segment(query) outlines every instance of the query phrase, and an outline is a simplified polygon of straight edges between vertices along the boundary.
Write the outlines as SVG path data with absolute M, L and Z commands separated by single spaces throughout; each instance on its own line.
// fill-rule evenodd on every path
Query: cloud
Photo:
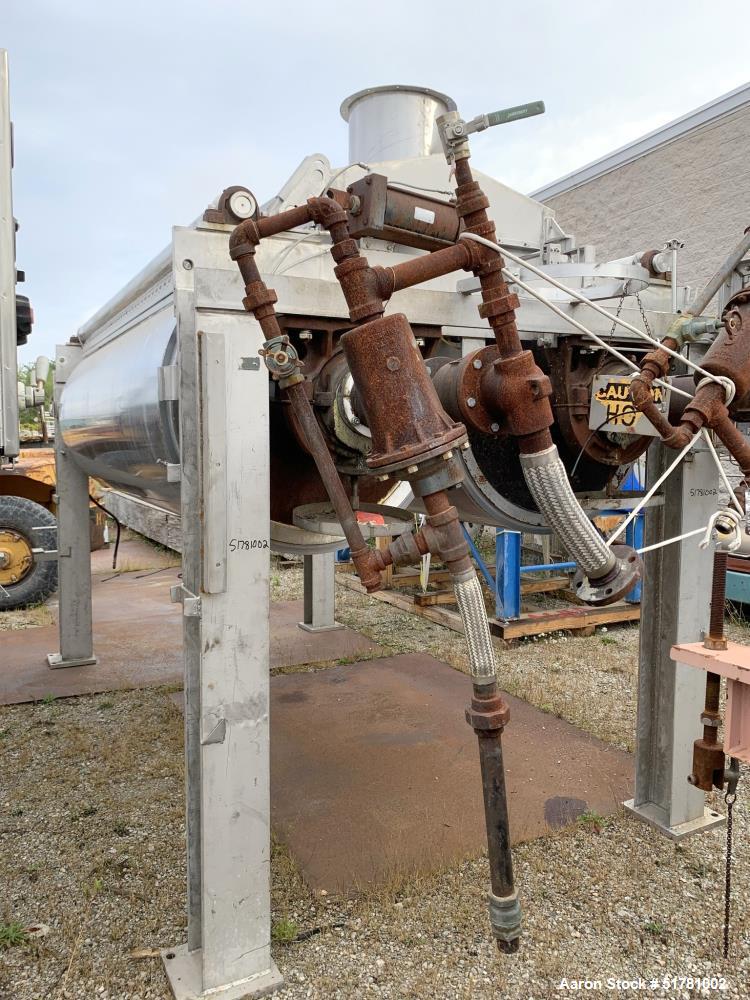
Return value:
M 86 0 L 3 0 L 3 43 L 10 51 L 13 111 L 16 129 L 15 212 L 20 221 L 19 266 L 25 267 L 38 325 L 22 357 L 29 358 L 70 337 L 88 310 L 95 311 L 168 242 L 172 225 L 189 223 L 225 185 L 246 182 L 262 200 L 276 192 L 307 153 L 321 151 L 337 164 L 346 162 L 347 133 L 337 109 L 345 95 L 367 86 L 396 82 L 424 84 L 451 94 L 467 116 L 532 99 L 545 98 L 548 115 L 481 134 L 473 144 L 476 166 L 523 191 L 533 190 L 742 82 L 742 60 L 687 59 L 699 38 L 702 51 L 719 52 L 726 48 L 726 25 L 743 12 L 740 4 L 688 2 L 654 8 L 608 3 L 565 5 L 546 0 L 516 5 L 479 0 L 463 10 L 447 0 L 381 1 L 376 13 L 336 0 L 321 8 L 288 0 L 165 0 L 114 5 Z

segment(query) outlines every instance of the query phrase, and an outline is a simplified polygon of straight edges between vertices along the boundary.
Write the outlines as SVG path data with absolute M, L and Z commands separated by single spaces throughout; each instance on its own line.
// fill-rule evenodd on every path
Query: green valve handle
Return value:
M 545 105 L 543 101 L 536 101 L 504 109 L 491 113 L 486 116 L 489 127 L 507 123 L 545 113 Z

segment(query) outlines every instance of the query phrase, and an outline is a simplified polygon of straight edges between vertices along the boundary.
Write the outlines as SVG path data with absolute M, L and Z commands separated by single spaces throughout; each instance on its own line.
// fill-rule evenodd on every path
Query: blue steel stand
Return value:
M 543 564 L 521 565 L 521 532 L 496 529 L 496 557 L 495 598 L 496 618 L 506 620 L 518 620 L 521 614 L 521 573 L 568 570 L 575 568 L 575 562 L 564 562 Z
M 496 529 L 495 579 L 495 613 L 497 618 L 507 620 L 520 618 L 521 608 L 520 569 L 521 545 L 521 532 Z

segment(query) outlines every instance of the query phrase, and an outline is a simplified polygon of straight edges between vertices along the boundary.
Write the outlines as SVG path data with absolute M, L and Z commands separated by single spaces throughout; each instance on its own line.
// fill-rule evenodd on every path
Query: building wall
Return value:
M 697 288 L 708 278 L 750 222 L 750 104 L 622 166 L 546 201 L 565 230 L 576 236 L 578 244 L 595 243 L 598 261 L 622 257 L 629 253 L 653 248 L 660 249 L 668 239 L 677 238 L 687 245 L 680 251 L 678 280 Z

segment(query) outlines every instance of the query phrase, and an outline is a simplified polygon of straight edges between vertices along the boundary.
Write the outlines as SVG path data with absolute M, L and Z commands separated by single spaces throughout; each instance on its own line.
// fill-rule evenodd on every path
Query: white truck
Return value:
M 19 414 L 21 409 L 42 406 L 49 363 L 44 357 L 37 360 L 34 384 L 25 387 L 18 379 L 17 348 L 25 343 L 31 331 L 33 315 L 28 298 L 16 293 L 16 284 L 25 277 L 16 267 L 15 236 L 17 228 L 12 205 L 13 130 L 10 116 L 7 52 L 0 49 L 0 611 L 41 602 L 56 589 L 57 579 L 54 483 L 35 474 L 33 467 L 39 463 L 20 463 Z

